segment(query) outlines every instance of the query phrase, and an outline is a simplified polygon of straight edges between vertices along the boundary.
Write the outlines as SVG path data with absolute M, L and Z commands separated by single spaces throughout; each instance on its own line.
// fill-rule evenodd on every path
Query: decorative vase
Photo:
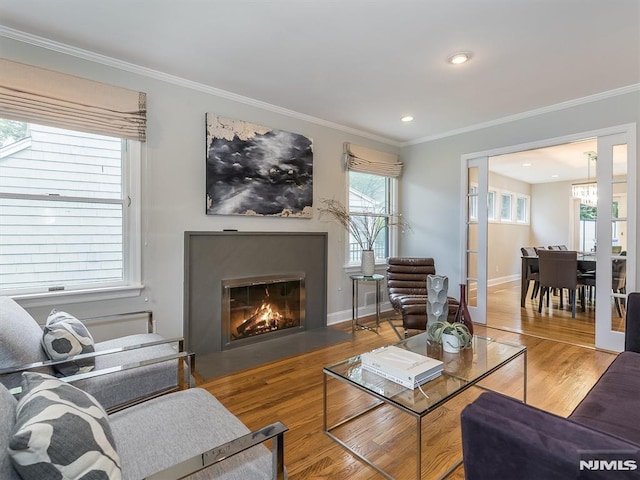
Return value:
M 428 275 L 426 280 L 427 292 L 427 330 L 434 322 L 443 322 L 447 321 L 448 311 L 448 277 L 440 275 Z
M 459 306 L 455 317 L 454 322 L 459 322 L 463 324 L 468 328 L 469 332 L 473 335 L 473 325 L 472 320 L 467 307 L 466 290 L 466 284 L 460 284 L 460 295 Z
M 362 274 L 365 276 L 372 276 L 375 271 L 375 255 L 373 250 L 363 250 L 361 257 L 361 264 Z
M 454 335 L 443 333 L 442 336 L 442 341 L 443 351 L 450 353 L 460 353 L 460 345 L 458 337 Z

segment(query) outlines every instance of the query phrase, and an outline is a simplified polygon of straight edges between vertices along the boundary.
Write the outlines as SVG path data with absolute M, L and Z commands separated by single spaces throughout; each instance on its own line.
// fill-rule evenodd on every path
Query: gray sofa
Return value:
M 640 479 L 640 293 L 632 293 L 628 295 L 624 353 L 620 353 L 586 396 L 568 418 L 557 416 L 493 392 L 485 392 L 463 410 L 461 417 L 465 478 L 472 480 L 506 479 L 544 480 L 581 478 L 588 479 Z
M 140 399 L 177 389 L 190 380 L 189 366 L 184 364 L 190 357 L 180 350 L 180 339 L 165 339 L 156 333 L 143 333 L 95 343 L 95 353 L 80 355 L 89 358 L 96 364 L 93 371 L 82 374 L 67 376 L 68 381 L 95 396 L 106 410 L 112 411 Z M 22 380 L 21 371 L 30 370 L 60 376 L 54 368 L 61 363 L 49 360 L 42 346 L 43 330 L 33 317 L 10 297 L 0 297 L 0 383 L 8 389 L 19 387 Z
M 203 389 L 195 388 L 167 394 L 107 415 L 103 412 L 105 423 L 97 424 L 88 432 L 86 419 L 88 408 L 84 401 L 75 404 L 85 408 L 77 416 L 72 410 L 56 418 L 44 417 L 42 403 L 50 399 L 55 402 L 61 393 L 48 388 L 46 399 L 39 399 L 32 403 L 36 410 L 26 423 L 30 429 L 35 422 L 49 423 L 54 426 L 44 431 L 43 440 L 33 442 L 35 450 L 46 451 L 46 455 L 36 453 L 36 462 L 21 459 L 22 467 L 33 468 L 25 475 L 12 459 L 7 448 L 15 448 L 25 423 L 20 417 L 28 407 L 22 402 L 19 413 L 16 408 L 18 401 L 0 384 L 0 479 L 7 480 L 57 478 L 52 474 L 42 473 L 43 469 L 58 467 L 71 464 L 78 458 L 91 456 L 88 467 L 83 463 L 83 470 L 104 467 L 99 457 L 117 458 L 115 471 L 108 471 L 109 478 L 136 480 L 147 478 L 182 478 L 187 474 L 189 479 L 258 480 L 285 479 L 284 460 L 284 433 L 288 428 L 278 422 L 252 432 L 213 396 Z M 86 393 L 57 379 L 51 379 L 56 389 L 55 382 L 86 396 Z M 262 442 L 272 439 L 274 447 L 272 452 Z M 55 437 L 56 433 L 64 437 L 57 444 L 48 436 Z M 101 428 L 110 430 L 107 434 L 98 436 L 95 432 Z M 86 478 L 107 478 L 103 474 L 95 477 L 95 469 Z M 105 445 L 107 436 L 117 455 Z M 67 397 L 60 404 L 69 405 Z M 82 440 L 89 434 L 89 440 Z M 39 447 L 44 441 L 49 443 Z

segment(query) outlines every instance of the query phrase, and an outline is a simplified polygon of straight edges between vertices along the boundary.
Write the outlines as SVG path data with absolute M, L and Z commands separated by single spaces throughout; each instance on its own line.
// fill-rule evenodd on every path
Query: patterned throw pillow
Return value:
M 26 371 L 23 375 L 23 395 L 16 408 L 16 424 L 10 441 L 8 450 L 15 468 L 24 480 L 60 479 L 108 479 L 118 480 L 122 478 L 120 460 L 116 450 L 107 414 L 99 403 L 89 394 L 52 376 Z
M 65 312 L 59 312 L 54 309 L 49 315 L 43 330 L 42 345 L 48 357 L 52 360 L 65 360 L 71 356 L 95 351 L 93 338 L 84 324 L 73 316 Z M 89 358 L 54 366 L 57 371 L 66 376 L 89 372 L 95 367 L 95 358 Z

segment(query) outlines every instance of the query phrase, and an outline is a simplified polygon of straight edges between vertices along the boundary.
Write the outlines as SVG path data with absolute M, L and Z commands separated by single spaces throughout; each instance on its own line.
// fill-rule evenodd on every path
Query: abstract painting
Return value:
M 248 215 L 310 218 L 312 214 L 313 186 L 313 157 L 312 140 L 302 135 L 207 113 L 206 121 L 206 213 L 212 215 Z

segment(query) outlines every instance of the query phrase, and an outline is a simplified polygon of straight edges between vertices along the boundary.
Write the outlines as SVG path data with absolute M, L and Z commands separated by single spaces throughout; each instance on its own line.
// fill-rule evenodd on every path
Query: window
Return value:
M 495 220 L 496 218 L 496 192 L 494 191 L 488 191 L 487 197 L 488 215 L 488 220 Z
M 12 295 L 118 287 L 139 283 L 139 234 L 133 226 L 139 225 L 137 203 L 130 204 L 137 193 L 135 186 L 138 178 L 139 142 L 101 135 L 0 119 L 0 254 L 0 282 L 3 293 Z
M 512 216 L 512 201 L 513 197 L 511 194 L 501 193 L 501 206 L 500 221 L 511 221 L 513 217 Z
M 516 221 L 519 223 L 528 223 L 529 220 L 528 215 L 528 197 L 518 196 L 516 206 Z
M 362 223 L 371 225 L 375 222 L 382 221 L 385 227 L 390 225 L 393 210 L 392 199 L 392 189 L 396 180 L 385 176 L 349 170 L 349 189 L 348 208 L 350 216 L 361 217 Z M 390 228 L 384 228 L 377 237 L 374 245 L 375 261 L 386 261 L 392 251 L 393 237 L 390 232 Z M 349 263 L 359 263 L 361 259 L 361 247 L 350 233 L 349 238 Z

